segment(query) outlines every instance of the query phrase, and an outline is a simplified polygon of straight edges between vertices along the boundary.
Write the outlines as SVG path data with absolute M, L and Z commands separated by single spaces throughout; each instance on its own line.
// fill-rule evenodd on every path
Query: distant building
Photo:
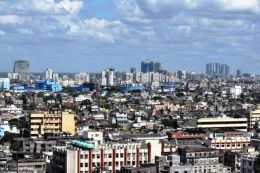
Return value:
M 54 82 L 58 82 L 59 80 L 59 74 L 58 73 L 54 73 L 53 76 L 53 80 Z
M 145 73 L 150 72 L 160 72 L 161 68 L 161 63 L 152 61 L 142 61 L 141 64 L 141 72 Z
M 75 74 L 74 78 L 75 82 L 76 85 L 80 85 L 84 83 L 88 83 L 90 80 L 90 75 L 86 73 L 77 73 L 79 74 Z
M 215 63 L 209 63 L 207 64 L 206 65 L 206 74 L 211 77 L 215 77 L 219 76 L 228 77 L 230 74 L 230 66 L 225 64 Z
M 10 79 L 8 78 L 0 78 L 0 90 L 10 90 Z
M 17 60 L 16 62 L 15 60 L 13 72 L 15 73 L 22 74 L 29 74 L 29 69 L 30 65 L 29 67 L 29 62 L 24 60 Z
M 136 68 L 132 67 L 130 70 L 131 73 L 136 73 L 137 72 Z
M 237 77 L 240 78 L 242 77 L 242 71 L 239 69 L 237 69 L 236 74 Z
M 128 85 L 123 85 L 121 88 L 121 92 L 124 93 L 126 93 L 134 91 L 143 91 L 144 89 L 145 88 L 141 85 L 137 84 L 126 84 Z
M 114 71 L 115 70 L 109 69 L 107 70 L 102 71 L 101 76 L 101 85 L 104 86 L 113 86 L 114 84 L 114 74 L 115 76 Z
M 45 70 L 45 79 L 48 80 L 52 80 L 53 78 L 53 70 L 49 68 Z
M 14 74 L 17 74 L 18 79 L 22 81 L 27 81 L 29 78 L 29 62 L 24 60 L 17 60 L 19 61 L 15 61 L 13 71 Z M 17 75 L 13 76 L 13 77 L 17 77 L 15 76 Z
M 29 119 L 30 128 L 30 132 L 32 137 L 41 137 L 45 134 L 59 134 L 63 132 L 67 132 L 71 134 L 71 135 L 75 135 L 76 133 L 75 118 L 75 114 L 70 112 L 49 112 L 51 113 L 45 112 L 37 112 L 35 113 L 31 113 Z

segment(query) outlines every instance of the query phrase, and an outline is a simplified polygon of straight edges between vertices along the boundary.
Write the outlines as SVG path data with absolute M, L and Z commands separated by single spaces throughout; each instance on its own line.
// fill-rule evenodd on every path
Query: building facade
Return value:
M 54 112 L 41 112 L 31 113 L 29 118 L 30 126 L 30 132 L 32 137 L 41 137 L 45 134 L 51 133 L 56 134 L 58 134 L 64 132 L 68 132 L 72 135 L 75 135 L 76 133 L 75 118 L 75 114 L 70 112 L 62 112 L 56 111 Z

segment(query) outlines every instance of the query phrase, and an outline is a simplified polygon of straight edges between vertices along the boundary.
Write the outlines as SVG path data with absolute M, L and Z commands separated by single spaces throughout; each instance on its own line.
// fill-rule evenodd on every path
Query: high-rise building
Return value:
M 136 73 L 137 69 L 136 71 L 136 68 L 132 67 L 130 70 L 131 73 Z
M 141 64 L 141 72 L 145 73 L 149 72 L 149 62 L 147 61 L 142 61 Z
M 230 73 L 230 69 L 229 65 L 217 63 L 209 63 L 207 64 L 206 65 L 206 74 L 211 77 L 221 76 L 226 77 L 228 77 Z
M 10 79 L 8 78 L 0 78 L 0 89 L 6 90 L 10 90 Z
M 159 72 L 161 69 L 161 63 L 152 61 L 142 61 L 141 64 L 141 72 L 145 73 L 150 72 Z
M 89 74 L 85 73 L 77 73 L 79 74 L 75 74 L 74 79 L 75 77 L 74 81 L 75 79 L 75 84 L 80 85 L 84 83 L 85 83 L 89 82 L 89 78 L 90 78 Z
M 239 78 L 242 77 L 242 72 L 239 68 L 236 72 L 236 76 Z
M 52 80 L 53 78 L 53 70 L 49 68 L 48 67 L 45 71 L 45 79 L 48 80 Z
M 108 85 L 109 86 L 113 86 L 114 84 L 114 70 L 109 69 L 107 70 L 102 71 L 101 76 L 101 85 L 104 86 Z
M 15 61 L 13 72 L 15 73 L 22 74 L 29 74 L 29 62 L 24 60 L 19 60 Z
M 17 75 L 17 79 L 18 79 L 22 81 L 27 81 L 29 78 L 29 62 L 24 60 L 19 60 L 15 61 L 13 70 L 13 74 L 15 74 L 15 75 L 11 77 L 16 77 Z
M 54 82 L 58 82 L 59 80 L 59 74 L 58 73 L 54 73 L 53 76 L 53 80 Z

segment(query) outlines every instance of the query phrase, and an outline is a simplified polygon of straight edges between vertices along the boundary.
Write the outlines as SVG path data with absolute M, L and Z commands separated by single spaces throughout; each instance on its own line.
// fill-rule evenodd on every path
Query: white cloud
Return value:
M 19 16 L 15 15 L 0 15 L 0 24 L 16 24 L 24 22 L 23 21 Z
M 2 36 L 6 35 L 6 32 L 2 30 L 0 30 L 0 36 Z

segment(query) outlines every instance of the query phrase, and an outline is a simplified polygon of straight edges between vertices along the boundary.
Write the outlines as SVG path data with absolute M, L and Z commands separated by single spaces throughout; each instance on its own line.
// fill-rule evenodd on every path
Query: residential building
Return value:
M 260 126 L 259 122 L 260 120 L 260 105 L 256 105 L 256 107 L 254 109 L 250 110 L 249 123 L 249 128 L 251 129 L 257 127 L 255 128 L 259 128 Z
M 48 67 L 45 71 L 45 80 L 52 80 L 53 78 L 53 70 L 49 68 Z
M 76 86 L 77 85 L 82 85 L 84 83 L 88 83 L 90 80 L 90 75 L 86 73 L 77 73 L 79 74 L 75 74 L 74 78 Z
M 231 172 L 229 168 L 225 167 L 223 164 L 223 154 L 219 151 L 215 149 L 205 147 L 201 146 L 191 146 L 193 145 L 189 146 L 180 147 L 179 150 L 180 159 L 183 164 L 192 166 L 192 172 L 195 173 L 203 172 L 220 173 L 227 173 Z
M 227 131 L 225 132 L 208 132 L 209 137 L 208 138 L 206 141 L 206 145 L 211 148 L 213 148 L 221 150 L 227 150 L 235 152 L 239 152 L 244 148 L 250 145 L 251 139 L 251 137 L 249 133 L 248 132 L 240 131 Z
M 30 132 L 32 137 L 41 137 L 45 134 L 51 133 L 56 134 L 58 134 L 64 132 L 68 132 L 72 135 L 75 135 L 76 133 L 75 118 L 75 114 L 71 112 L 64 112 L 54 111 L 52 112 L 39 112 L 31 113 L 29 117 L 30 128 Z
M 143 163 L 151 163 L 151 144 L 143 145 L 137 142 L 133 142 L 119 143 L 121 142 L 113 143 L 105 143 L 101 145 L 94 145 L 89 141 L 84 141 L 74 140 L 71 144 L 66 147 L 54 147 L 52 163 L 54 173 L 71 173 L 82 172 L 89 173 L 95 170 L 100 169 L 101 171 L 108 170 L 114 173 L 120 170 L 122 166 L 130 165 L 135 167 L 139 167 Z

